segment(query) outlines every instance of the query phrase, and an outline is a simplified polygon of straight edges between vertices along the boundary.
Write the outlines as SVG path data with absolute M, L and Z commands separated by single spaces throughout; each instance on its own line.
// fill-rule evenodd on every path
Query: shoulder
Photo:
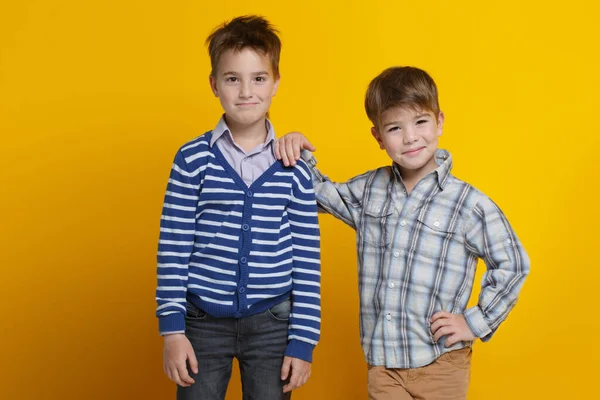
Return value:
M 311 173 L 307 163 L 303 159 L 299 159 L 296 163 L 294 167 L 290 168 L 293 170 L 294 176 L 298 178 L 301 182 L 311 182 Z
M 209 145 L 212 134 L 212 131 L 209 131 L 184 144 L 178 149 L 178 154 L 180 154 L 188 163 L 200 158 L 211 155 L 213 154 Z
M 445 194 L 461 201 L 460 213 L 465 217 L 467 225 L 471 225 L 477 221 L 486 221 L 490 222 L 499 218 L 504 218 L 500 208 L 492 199 L 479 189 L 472 185 L 453 176 L 451 176 L 448 182 L 446 189 L 444 190 Z

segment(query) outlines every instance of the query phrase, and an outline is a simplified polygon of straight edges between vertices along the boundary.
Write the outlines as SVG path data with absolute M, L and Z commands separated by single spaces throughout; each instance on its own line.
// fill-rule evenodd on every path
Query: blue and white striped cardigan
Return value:
M 286 355 L 311 361 L 313 349 L 320 337 L 320 242 L 317 209 L 309 169 L 301 159 L 295 167 L 284 167 L 281 162 L 276 162 L 249 187 L 244 182 L 226 161 L 218 147 L 209 145 L 212 132 L 208 132 L 182 147 L 176 154 L 167 188 L 161 220 L 158 259 L 157 315 L 161 333 L 184 332 L 185 326 L 186 299 L 212 316 L 238 318 L 262 312 L 291 296 L 292 302 Z

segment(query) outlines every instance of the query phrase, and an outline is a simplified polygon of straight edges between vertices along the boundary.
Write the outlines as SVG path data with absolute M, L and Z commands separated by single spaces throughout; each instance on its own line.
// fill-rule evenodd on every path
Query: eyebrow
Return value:
M 420 114 L 414 117 L 414 119 L 420 119 L 426 117 L 430 117 L 431 119 L 431 115 L 428 113 L 422 113 L 424 114 Z M 390 125 L 395 125 L 400 123 L 402 121 L 392 121 L 383 125 L 383 127 L 386 127 Z
M 262 75 L 268 75 L 268 72 L 264 70 L 262 71 L 254 72 L 251 74 L 257 76 Z M 237 75 L 240 73 L 233 71 L 227 71 L 223 73 L 224 77 L 226 75 Z

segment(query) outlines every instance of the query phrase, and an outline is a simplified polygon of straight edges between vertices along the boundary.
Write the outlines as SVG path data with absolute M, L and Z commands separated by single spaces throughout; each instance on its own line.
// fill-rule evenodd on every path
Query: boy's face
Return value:
M 406 107 L 394 107 L 385 111 L 381 116 L 377 127 L 372 127 L 372 134 L 378 142 L 381 149 L 385 149 L 388 154 L 400 167 L 401 172 L 417 173 L 421 177 L 437 168 L 434 155 L 438 147 L 438 139 L 442 134 L 444 116 L 441 111 L 437 116 L 430 111 L 424 111 Z
M 215 76 L 211 75 L 209 81 L 214 94 L 219 98 L 228 120 L 241 125 L 250 125 L 264 118 L 269 109 L 272 98 L 276 93 L 280 79 L 274 77 L 269 56 L 256 51 L 250 48 L 246 48 L 239 51 L 230 50 L 224 53 L 220 59 Z

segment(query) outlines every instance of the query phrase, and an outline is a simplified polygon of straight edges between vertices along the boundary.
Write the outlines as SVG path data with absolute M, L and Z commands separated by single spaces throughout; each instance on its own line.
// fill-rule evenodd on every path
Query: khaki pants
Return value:
M 382 366 L 369 366 L 368 375 L 368 392 L 370 400 L 462 400 L 466 399 L 470 377 L 471 351 L 470 346 L 462 349 L 449 352 L 444 354 L 432 363 L 423 367 L 406 369 L 389 369 Z

